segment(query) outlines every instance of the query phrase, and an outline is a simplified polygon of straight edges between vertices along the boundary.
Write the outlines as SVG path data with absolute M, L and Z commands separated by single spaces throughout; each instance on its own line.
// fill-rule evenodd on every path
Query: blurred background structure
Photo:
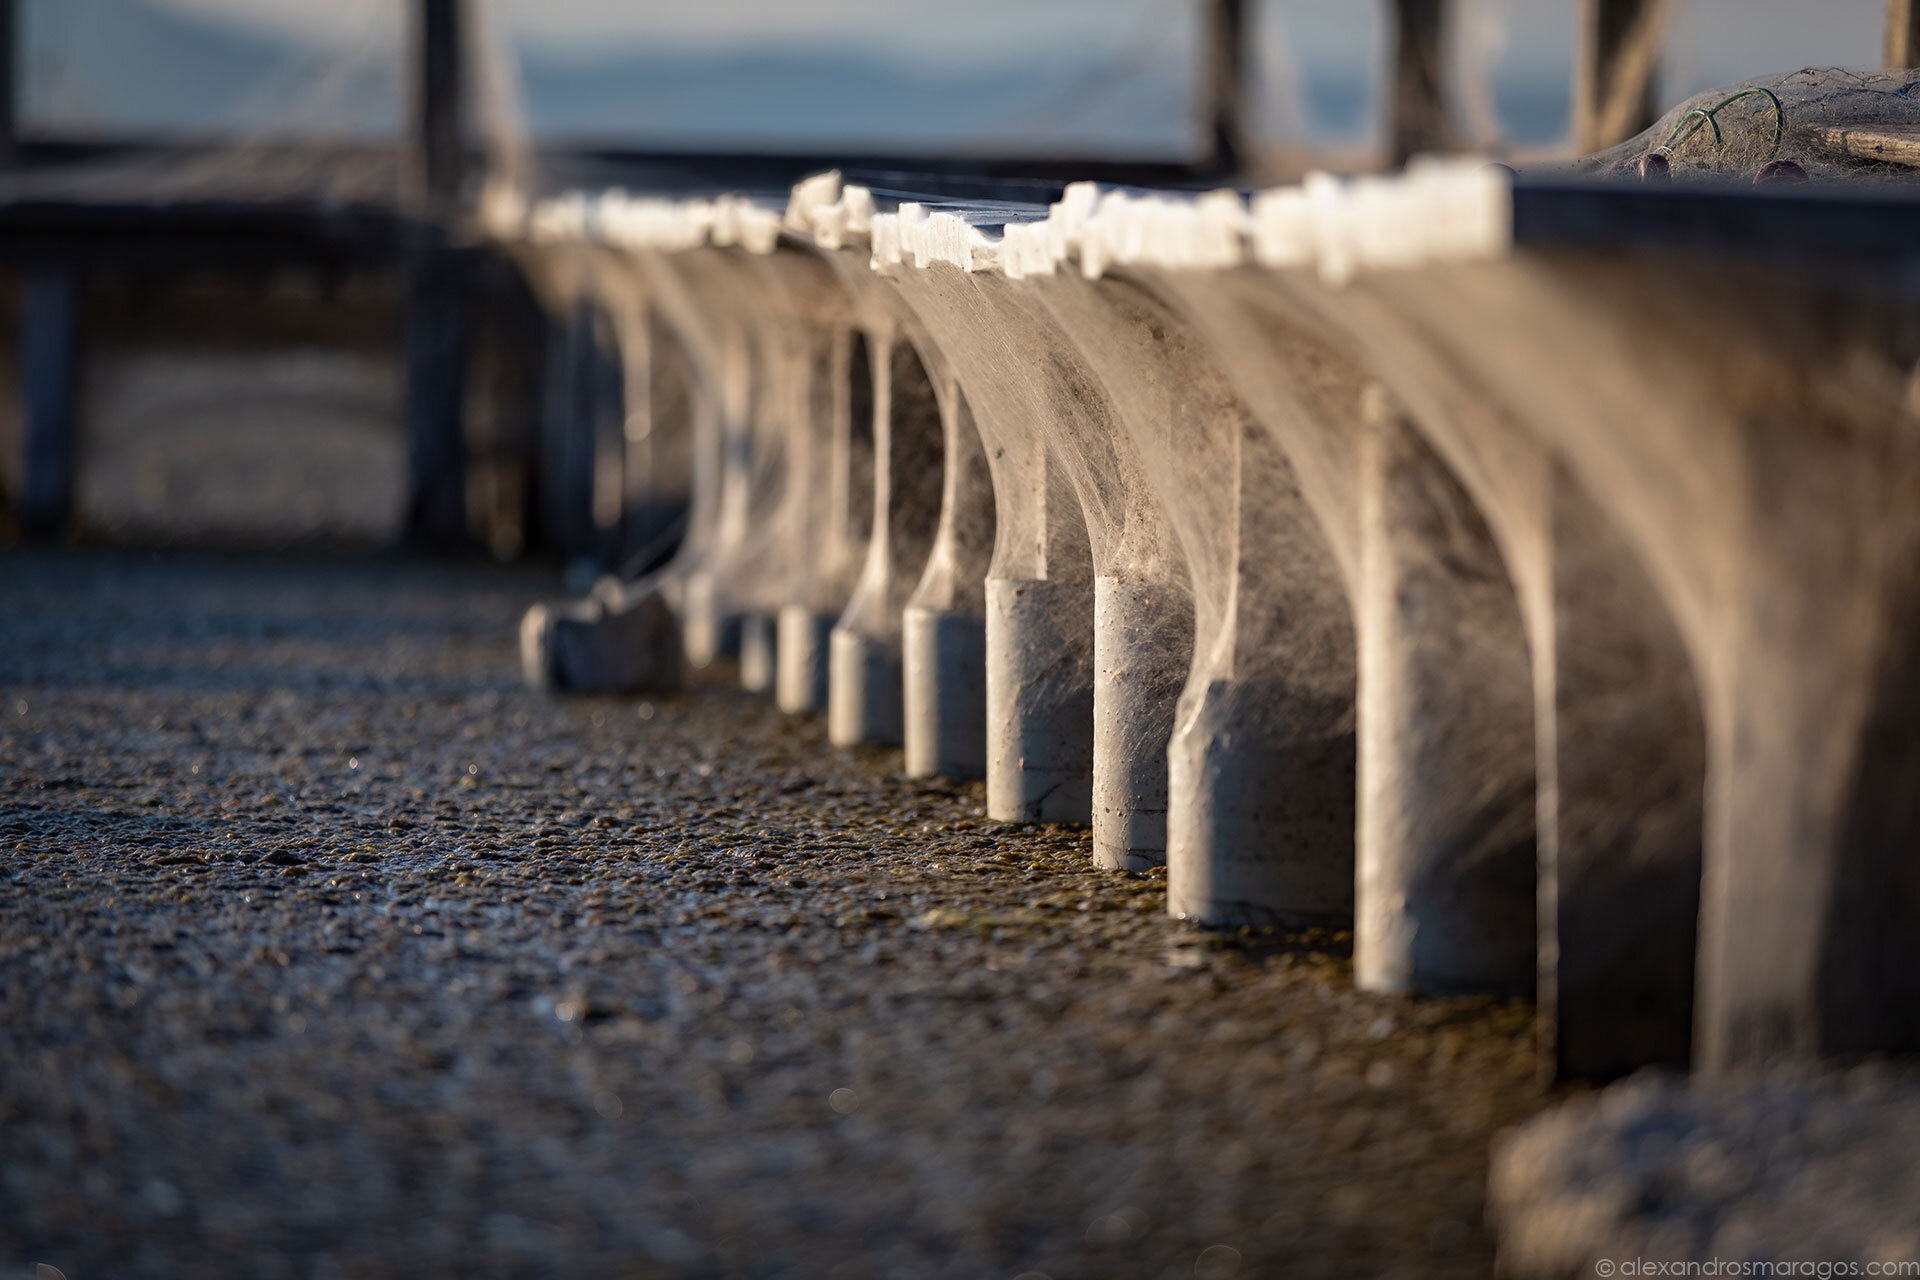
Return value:
M 1137 159 L 1190 159 L 1206 140 L 1196 104 L 1209 10 L 1203 0 L 1054 0 L 1041 6 L 994 0 L 968 6 L 964 18 L 929 0 L 788 5 L 762 0 L 707 6 L 568 0 L 491 0 L 485 9 L 500 49 L 518 66 L 527 125 L 541 143 L 641 149 L 835 151 L 847 154 L 1109 155 Z M 38 140 L 261 135 L 383 138 L 403 129 L 408 84 L 406 6 L 357 0 L 16 0 L 21 27 L 20 130 Z M 1396 10 L 1388 0 L 1244 0 L 1250 132 L 1261 147 L 1379 148 L 1390 113 L 1385 88 Z M 1460 88 L 1461 125 L 1485 143 L 1555 146 L 1570 137 L 1580 0 L 1454 0 L 1444 58 Z M 1844 0 L 1818 6 L 1787 0 L 1683 0 L 1665 21 L 1653 97 L 1663 103 L 1756 73 L 1808 65 L 1871 66 L 1880 60 L 1886 8 L 1879 0 Z
M 593 438 L 618 431 L 617 357 L 607 333 L 573 342 L 544 322 L 516 271 L 462 227 L 486 180 L 525 196 L 576 185 L 780 188 L 813 168 L 908 169 L 1044 181 L 1091 177 L 1159 185 L 1291 177 L 1311 166 L 1364 171 L 1422 151 L 1469 148 L 1522 160 L 1595 149 L 1641 128 L 1651 107 L 1765 69 L 1876 63 L 1897 37 L 1883 0 L 1380 0 L 1057 0 L 1040 6 L 993 0 L 955 11 L 931 0 L 681 5 L 519 0 L 395 4 L 371 0 L 6 0 L 0 14 L 10 53 L 0 125 L 0 295 L 0 421 L 0 519 L 31 532 L 215 540 L 476 543 L 506 557 L 535 546 L 615 564 L 672 526 L 672 512 L 631 514 L 626 532 L 582 528 L 566 486 L 591 488 Z M 570 446 L 539 422 L 569 412 L 606 419 Z

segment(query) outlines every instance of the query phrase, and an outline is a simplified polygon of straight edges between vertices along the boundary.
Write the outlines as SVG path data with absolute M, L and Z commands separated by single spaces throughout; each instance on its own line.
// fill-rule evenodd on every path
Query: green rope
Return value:
M 1667 139 L 1657 150 L 1671 154 L 1672 148 L 1684 142 L 1698 132 L 1702 124 L 1710 126 L 1716 146 L 1724 146 L 1724 137 L 1717 120 L 1717 112 L 1743 97 L 1758 94 L 1765 95 L 1772 103 L 1775 113 L 1775 133 L 1767 160 L 1776 158 L 1783 140 L 1786 117 L 1783 104 L 1772 90 L 1757 85 L 1735 91 L 1710 108 L 1694 108 L 1682 115 L 1676 122 Z

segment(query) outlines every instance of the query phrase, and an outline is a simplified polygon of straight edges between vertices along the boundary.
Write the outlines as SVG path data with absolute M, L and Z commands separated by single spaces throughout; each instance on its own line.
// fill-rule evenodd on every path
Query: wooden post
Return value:
M 77 290 L 75 272 L 66 263 L 29 267 L 22 282 L 20 355 L 25 434 L 25 471 L 22 510 L 24 531 L 30 536 L 55 539 L 64 530 L 71 511 L 74 479 L 77 336 Z
M 1207 10 L 1207 61 L 1205 85 L 1212 151 L 1208 166 L 1215 173 L 1230 174 L 1240 171 L 1250 156 L 1245 105 L 1246 0 L 1210 0 Z
M 1888 0 L 1885 48 L 1885 62 L 1887 66 L 1905 68 L 1920 65 L 1920 0 Z
M 421 191 L 431 211 L 444 217 L 457 207 L 465 177 L 464 98 L 462 0 L 416 0 L 415 138 Z
M 453 547 L 466 542 L 465 386 L 469 344 L 467 270 L 472 260 L 455 246 L 465 184 L 464 93 L 462 16 L 464 0 L 415 0 L 414 148 L 414 232 L 407 265 L 406 369 L 409 448 L 408 539 L 418 546 Z
M 1395 53 L 1391 100 L 1391 163 L 1399 169 L 1412 155 L 1442 151 L 1448 145 L 1447 104 L 1444 88 L 1443 55 L 1448 0 L 1395 0 Z
M 1578 149 L 1588 153 L 1608 148 L 1644 130 L 1658 117 L 1652 90 L 1671 7 L 1669 0 L 1582 0 L 1575 78 L 1574 129 Z

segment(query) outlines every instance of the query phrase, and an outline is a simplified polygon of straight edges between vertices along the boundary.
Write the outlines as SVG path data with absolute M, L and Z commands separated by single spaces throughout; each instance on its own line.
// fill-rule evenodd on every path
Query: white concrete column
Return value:
M 726 250 L 702 249 L 664 257 L 658 277 L 671 281 L 677 310 L 689 317 L 684 324 L 700 328 L 708 354 L 710 412 L 717 416 L 717 474 L 700 559 L 686 565 L 680 606 L 686 662 L 699 669 L 739 653 L 743 615 L 753 604 L 754 574 L 763 567 L 764 529 L 773 518 L 767 487 L 769 447 L 776 439 L 766 421 L 771 354 L 752 325 L 755 309 L 765 304 L 761 293 L 744 282 L 744 267 Z
M 1000 821 L 1085 823 L 1091 819 L 1093 692 L 1088 649 L 1082 629 L 1088 610 L 1084 581 L 994 578 L 987 582 L 988 816 Z
M 1131 782 L 1135 820 L 1112 825 L 1110 862 L 1143 855 L 1147 814 L 1164 804 L 1170 909 L 1176 914 L 1219 925 L 1346 923 L 1353 899 L 1353 634 L 1342 568 L 1285 450 L 1255 422 L 1202 330 L 1137 280 L 1110 278 L 1095 283 L 1064 273 L 1034 282 L 1041 299 L 1093 371 L 1134 461 L 1113 471 L 1140 481 L 1097 486 L 1115 511 L 1104 523 L 1127 531 L 1109 559 L 1101 640 L 1126 678 L 1099 687 L 1118 715 L 1133 717 L 1132 740 L 1107 756 L 1117 789 Z M 1178 544 L 1168 548 L 1144 529 L 1162 519 Z
M 1668 611 L 1634 552 L 1573 476 L 1555 469 L 1548 533 L 1551 559 L 1552 623 L 1536 689 L 1540 790 L 1540 1005 L 1543 1053 L 1557 1077 L 1610 1079 L 1652 1064 L 1684 1066 L 1691 1061 L 1702 865 L 1706 747 L 1702 705 L 1690 658 Z
M 1567 493 L 1584 494 L 1678 637 L 1687 661 L 1668 665 L 1630 630 L 1591 679 L 1563 670 L 1557 684 L 1587 703 L 1601 723 L 1636 724 L 1606 707 L 1612 694 L 1635 708 L 1648 685 L 1677 686 L 1664 667 L 1690 668 L 1705 715 L 1706 779 L 1693 1058 L 1704 1070 L 1920 1047 L 1920 859 L 1920 814 L 1911 780 L 1920 763 L 1920 698 L 1912 675 L 1920 617 L 1920 456 L 1915 453 L 1914 344 L 1903 301 L 1858 277 L 1653 257 L 1635 252 L 1529 253 L 1505 262 L 1381 277 L 1374 288 L 1435 350 L 1549 446 L 1572 484 L 1556 488 L 1556 555 Z M 1593 793 L 1685 811 L 1688 793 L 1649 797 L 1642 787 L 1657 776 L 1676 777 L 1690 744 L 1686 721 L 1650 714 L 1610 760 L 1593 762 Z M 1559 837 L 1582 836 L 1568 802 L 1567 752 L 1583 741 L 1580 725 L 1559 724 Z M 1581 606 L 1598 593 L 1573 582 L 1579 563 L 1555 574 L 1557 603 Z M 1565 842 L 1556 852 L 1563 920 L 1572 909 L 1571 854 Z M 1581 615 L 1568 607 L 1564 639 L 1580 639 Z M 1591 918 L 1635 919 L 1625 894 L 1618 910 Z
M 1359 797 L 1354 967 L 1357 986 L 1383 991 L 1531 993 L 1536 969 L 1535 807 L 1532 694 L 1526 637 L 1518 601 L 1491 533 L 1465 492 L 1383 388 L 1374 385 L 1365 396 L 1360 495 L 1361 557 L 1357 592 Z
M 791 535 L 808 549 L 804 564 L 794 566 L 800 577 L 794 596 L 778 614 L 778 705 L 791 714 L 827 711 L 829 695 L 830 637 L 858 579 L 872 525 L 873 409 L 872 367 L 865 338 L 844 324 L 825 331 L 810 352 L 806 416 L 813 429 L 804 435 L 805 461 L 797 470 Z
M 992 479 L 971 410 L 950 370 L 939 386 L 944 452 L 940 525 L 925 570 L 903 617 L 906 772 L 913 777 L 985 778 L 987 738 L 985 583 L 994 540 Z
M 1920 388 L 1912 330 L 1897 338 L 1889 317 L 1861 304 L 1842 317 L 1816 320 L 1819 292 L 1779 300 L 1806 323 L 1791 351 L 1824 384 L 1784 403 L 1754 397 L 1741 406 L 1747 452 L 1733 598 L 1714 672 L 1723 682 L 1710 704 L 1706 869 L 1702 895 L 1696 1058 L 1710 1070 L 1742 1069 L 1773 1060 L 1920 1052 L 1920 447 Z
M 777 639 L 778 616 L 754 609 L 741 615 L 740 664 L 740 679 L 742 687 L 749 692 L 774 693 L 778 670 Z
M 615 301 L 609 312 L 621 348 L 630 418 L 641 418 L 652 446 L 665 436 L 677 436 L 692 458 L 691 509 L 680 551 L 670 565 L 632 584 L 606 579 L 586 598 L 564 605 L 536 605 L 522 621 L 522 672 L 533 687 L 551 691 L 594 692 L 631 691 L 665 692 L 678 687 L 682 671 L 680 610 L 686 566 L 700 563 L 710 542 L 720 443 L 709 380 L 694 350 L 669 333 L 653 305 L 647 275 L 639 266 L 624 268 L 608 257 L 597 285 Z M 589 285 L 583 277 L 537 279 L 548 306 L 561 305 Z M 585 263 L 585 253 L 561 256 L 562 265 Z M 637 495 L 629 487 L 624 495 L 630 503 Z
M 1340 925 L 1352 920 L 1354 892 L 1355 752 L 1355 641 L 1343 581 L 1285 458 L 1242 418 L 1209 423 L 1208 447 L 1228 482 L 1217 541 L 1228 587 L 1217 625 L 1203 630 L 1169 747 L 1169 912 L 1215 925 Z
M 902 335 L 890 331 L 872 336 L 874 382 L 874 520 L 863 575 L 832 635 L 830 653 L 829 736 L 837 746 L 871 743 L 898 746 L 904 741 L 902 614 L 932 549 L 939 518 L 943 445 L 937 395 L 919 355 Z
M 1094 862 L 1102 867 L 1138 871 L 1164 864 L 1167 856 L 1168 743 L 1192 658 L 1196 621 L 1185 549 L 1177 536 L 1154 471 L 1185 469 L 1174 457 L 1187 414 L 1163 350 L 1155 350 L 1150 321 L 1141 326 L 1137 294 L 1113 295 L 1074 276 L 1035 280 L 1008 294 L 1001 304 L 1005 326 L 1025 349 L 1049 352 L 1043 372 L 1054 390 L 1053 410 L 1044 421 L 1052 454 L 1070 479 L 1086 529 L 1094 573 L 1092 818 Z
M 1327 288 L 1310 274 L 1243 271 L 1217 274 L 1149 273 L 1149 286 L 1190 324 L 1206 362 L 1216 365 L 1262 429 L 1243 442 L 1242 460 L 1260 474 L 1275 446 L 1293 478 L 1319 539 L 1306 549 L 1335 563 L 1350 601 L 1356 652 L 1355 973 L 1360 986 L 1383 990 L 1529 992 L 1535 984 L 1536 803 L 1530 635 L 1517 581 L 1538 579 L 1537 557 L 1510 566 L 1508 551 L 1537 536 L 1536 522 L 1512 517 L 1539 509 L 1541 453 L 1510 425 L 1479 412 L 1485 399 L 1457 386 L 1423 341 L 1404 332 L 1355 288 Z M 1387 379 L 1416 393 L 1425 416 L 1409 416 L 1380 384 Z M 1286 489 L 1254 482 L 1272 505 Z
M 1094 856 L 1098 866 L 1137 871 L 1166 863 L 1168 792 L 1167 744 L 1173 732 L 1180 688 L 1191 658 L 1194 618 L 1190 597 L 1161 574 L 1147 576 L 1105 572 L 1096 579 L 1094 607 L 1094 759 L 1093 782 Z
M 998 821 L 1086 823 L 1092 819 L 1093 727 L 1093 576 L 1086 524 L 1074 486 L 1050 447 L 1046 421 L 1087 401 L 1038 362 L 1050 350 L 1025 333 L 1004 280 L 936 269 L 899 271 L 895 283 L 955 374 L 980 433 L 992 485 L 995 535 L 985 588 L 986 772 L 988 815 Z
M 736 254 L 732 260 L 756 359 L 752 413 L 754 427 L 746 535 L 726 567 L 733 599 L 741 612 L 741 680 L 748 689 L 775 694 L 790 713 L 826 709 L 828 633 L 848 600 L 864 551 L 864 527 L 856 540 L 847 508 L 851 455 L 847 438 L 852 389 L 848 386 L 853 308 L 845 283 L 827 262 L 809 251 L 783 251 L 764 255 Z M 863 394 L 861 412 L 871 415 L 870 395 Z

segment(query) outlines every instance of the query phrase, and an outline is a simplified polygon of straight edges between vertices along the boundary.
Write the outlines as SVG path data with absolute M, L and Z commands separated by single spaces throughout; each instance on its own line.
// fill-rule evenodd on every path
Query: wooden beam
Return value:
M 414 124 L 419 188 L 429 210 L 437 216 L 447 216 L 457 209 L 464 184 L 466 163 L 463 104 L 465 92 L 463 0 L 415 0 L 415 45 Z
M 1884 58 L 1886 66 L 1906 68 L 1920 65 L 1920 0 L 1888 0 Z
M 1207 64 L 1204 83 L 1212 147 L 1209 168 L 1223 174 L 1238 172 L 1247 164 L 1250 154 L 1246 115 L 1246 0 L 1210 0 L 1207 9 Z
M 468 258 L 449 244 L 448 227 L 460 218 L 466 186 L 464 23 L 466 0 L 414 0 L 415 38 L 413 145 L 418 224 L 410 240 L 406 342 L 409 457 L 408 537 L 415 545 L 439 548 L 462 546 L 468 539 L 466 512 L 467 458 L 465 444 L 466 376 L 470 358 Z
M 77 384 L 78 312 L 76 272 L 64 263 L 29 267 L 22 281 L 20 328 L 20 371 L 25 433 L 25 469 L 22 511 L 24 531 L 32 537 L 53 538 L 63 533 L 71 512 L 75 466 L 75 404 Z
M 1391 95 L 1391 161 L 1395 168 L 1403 166 L 1412 155 L 1445 151 L 1450 140 L 1444 79 L 1444 53 L 1448 0 L 1395 0 L 1394 67 Z
M 1575 78 L 1574 129 L 1577 147 L 1588 153 L 1608 148 L 1644 130 L 1658 117 L 1653 92 L 1660 53 L 1672 7 L 1670 0 L 1582 0 Z

